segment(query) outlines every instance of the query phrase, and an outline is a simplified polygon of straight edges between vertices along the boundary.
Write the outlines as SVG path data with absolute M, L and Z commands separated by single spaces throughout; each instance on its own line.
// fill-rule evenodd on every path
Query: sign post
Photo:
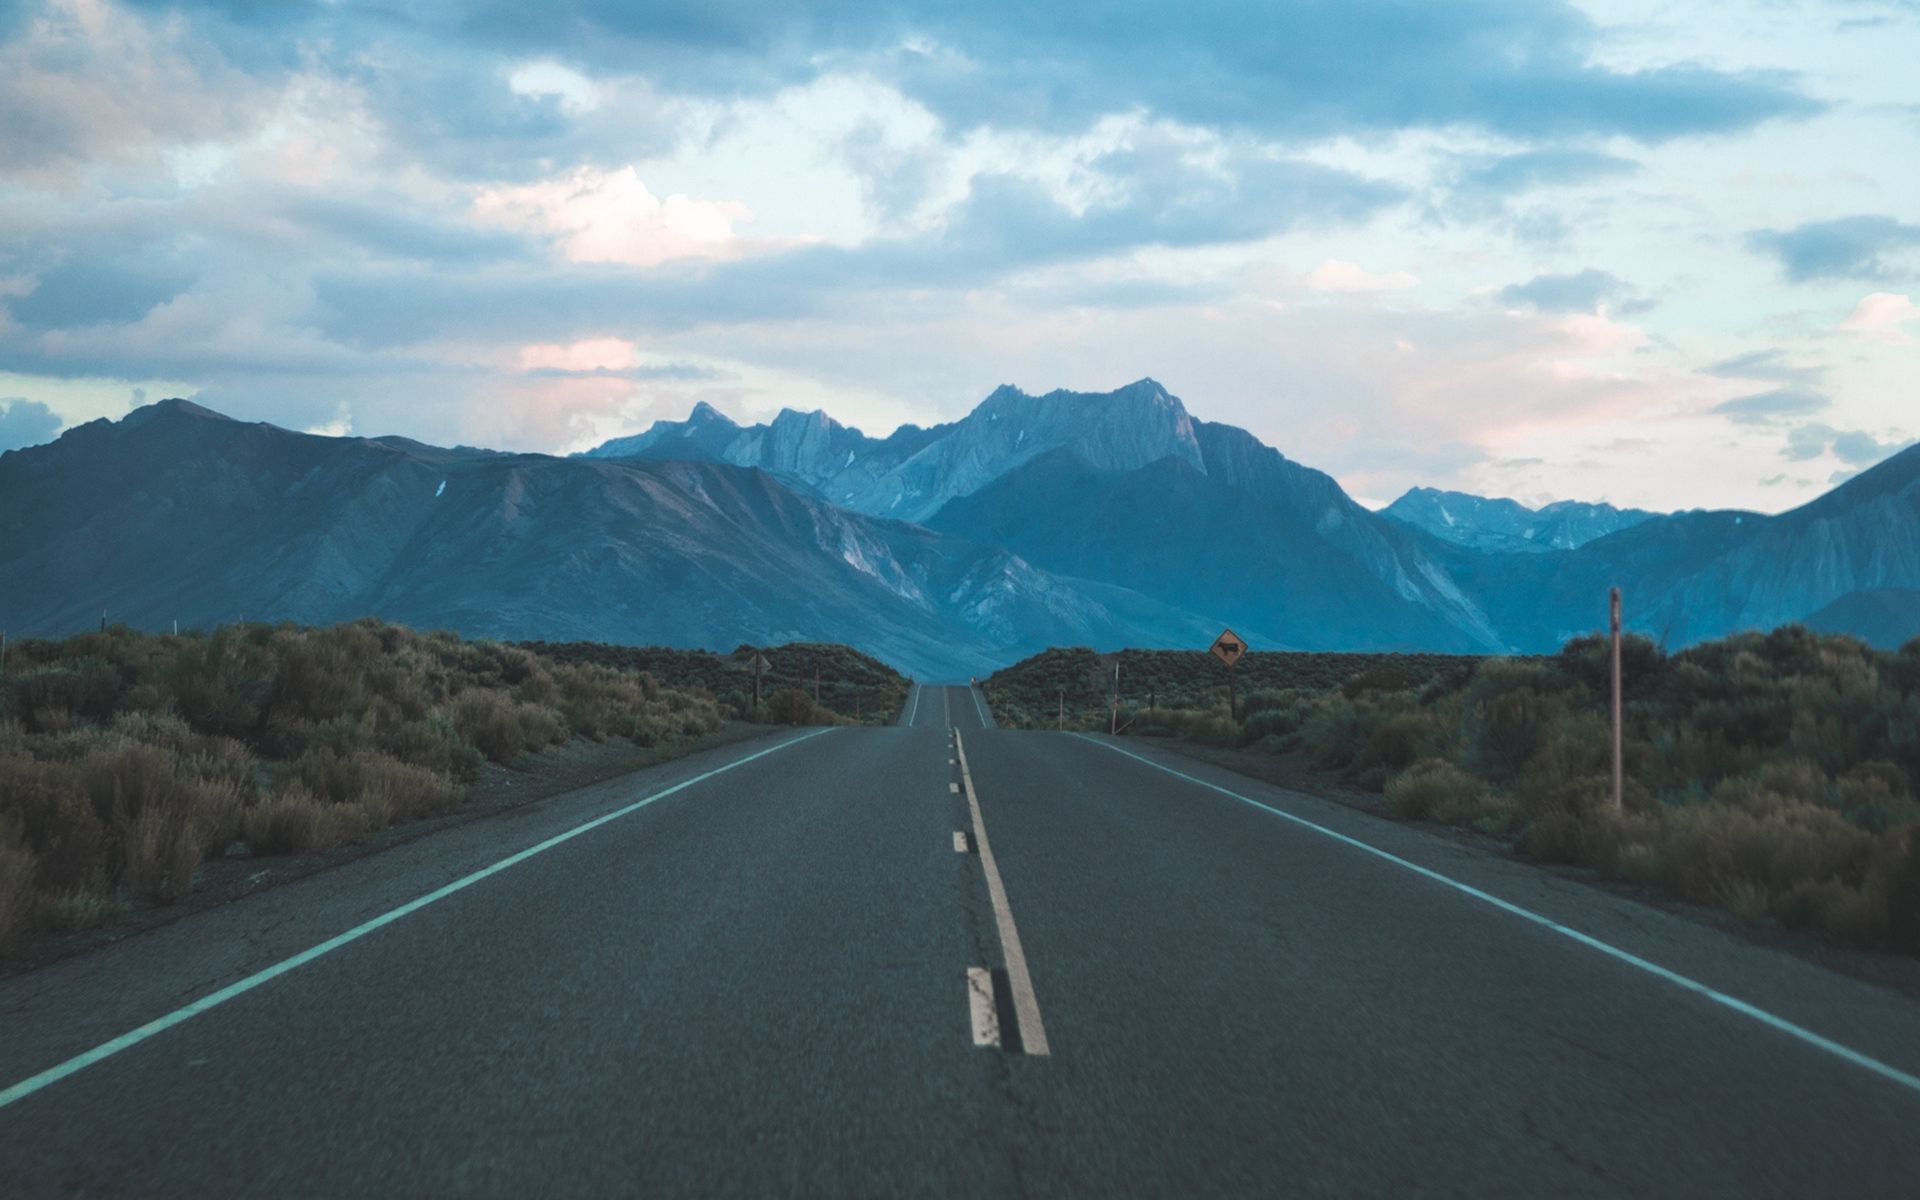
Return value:
M 771 665 L 762 653 L 756 651 L 751 663 L 753 674 L 753 711 L 756 719 L 761 701 L 761 685 L 763 673 L 769 669 Z
M 1237 720 L 1237 697 L 1234 668 L 1247 651 L 1249 646 L 1230 629 L 1223 631 L 1210 647 L 1210 652 L 1224 663 L 1227 669 L 1229 688 L 1229 710 L 1231 719 Z
M 1624 807 L 1622 635 L 1622 602 L 1621 591 L 1617 586 L 1610 589 L 1610 665 L 1611 687 L 1613 802 L 1615 813 L 1622 812 Z

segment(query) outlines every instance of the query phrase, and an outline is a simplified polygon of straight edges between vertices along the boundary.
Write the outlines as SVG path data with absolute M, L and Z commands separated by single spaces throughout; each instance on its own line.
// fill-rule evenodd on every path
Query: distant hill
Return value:
M 1880 588 L 1848 593 L 1807 617 L 1803 623 L 1819 632 L 1851 634 L 1880 649 L 1893 650 L 1920 636 L 1920 589 Z
M 1485 551 L 1531 553 L 1572 549 L 1654 517 L 1654 513 L 1636 509 L 1621 509 L 1602 503 L 1559 501 L 1534 509 L 1510 499 L 1481 497 L 1466 493 L 1421 487 L 1412 489 L 1381 511 L 1385 514 L 1454 544 Z

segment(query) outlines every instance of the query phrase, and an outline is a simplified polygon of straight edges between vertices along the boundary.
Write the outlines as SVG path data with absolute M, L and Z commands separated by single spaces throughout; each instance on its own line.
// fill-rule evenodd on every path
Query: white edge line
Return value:
M 907 717 L 906 726 L 912 727 L 916 713 L 922 685 L 916 683 L 913 687 L 910 710 Z
M 981 723 L 982 730 L 990 727 L 989 720 L 982 703 L 979 689 L 973 685 L 969 689 L 974 700 Z
M 1645 972 L 1739 1014 L 1915 1092 L 1920 1092 L 1920 1078 L 1730 995 L 1501 898 L 1345 834 L 1086 735 L 1074 733 L 1083 740 L 1281 818 L 1358 849 L 1518 917 Z
M 833 731 L 829 728 L 805 734 L 706 772 L 579 825 L 471 873 L 106 1042 L 14 1084 L 0 1092 L 0 1108 L 4 1108 L 48 1086 L 150 1038 L 459 891 L 574 838 L 702 782 L 763 757 Z
M 1043 1023 L 1021 942 L 1000 874 L 987 837 L 981 809 L 972 783 L 961 736 L 955 729 L 956 746 L 975 833 L 974 843 L 984 871 L 999 934 L 1023 1050 L 1027 1055 L 1044 1056 L 1049 1052 Z
M 970 1019 L 974 1046 L 998 1048 L 1001 1044 L 1001 1040 L 990 972 L 982 967 L 968 967 L 967 973 Z

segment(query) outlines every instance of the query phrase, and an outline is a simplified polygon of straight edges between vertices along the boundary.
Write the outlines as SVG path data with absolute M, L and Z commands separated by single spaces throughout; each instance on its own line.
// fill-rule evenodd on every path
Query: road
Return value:
M 994 729 L 970 688 L 922 686 L 895 727 L 782 732 L 435 834 L 0 984 L 0 1195 L 1004 1195 L 1913 1196 L 1920 1172 L 1920 1004 L 1720 930 L 1445 839 L 1210 768 L 1135 740 Z

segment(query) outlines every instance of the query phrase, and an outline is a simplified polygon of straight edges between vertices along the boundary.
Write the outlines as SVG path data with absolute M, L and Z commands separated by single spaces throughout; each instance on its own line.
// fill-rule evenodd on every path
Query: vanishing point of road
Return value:
M 1914 1196 L 1920 1177 L 1920 1006 L 1894 992 L 1702 923 L 1413 828 L 1276 788 L 1127 739 L 998 730 L 972 688 L 917 686 L 895 727 L 782 731 L 446 830 L 0 983 L 0 1196 L 1072 1195 Z

